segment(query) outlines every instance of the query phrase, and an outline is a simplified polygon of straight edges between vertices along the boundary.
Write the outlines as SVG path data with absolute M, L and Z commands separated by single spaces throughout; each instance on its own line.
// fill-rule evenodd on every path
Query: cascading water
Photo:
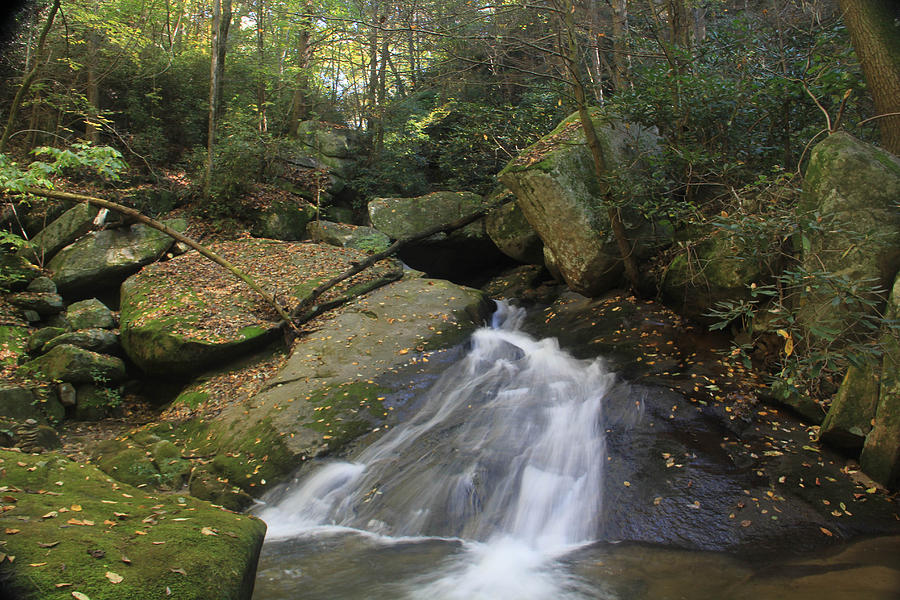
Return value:
M 599 360 L 578 360 L 562 351 L 554 339 L 536 340 L 519 330 L 525 310 L 500 304 L 492 326 L 475 332 L 470 353 L 447 371 L 429 391 L 419 412 L 348 462 L 326 463 L 258 515 L 269 525 L 268 541 L 301 539 L 353 530 L 384 546 L 437 539 L 464 549 L 438 559 L 441 563 L 394 586 L 395 597 L 439 599 L 596 597 L 596 590 L 585 593 L 582 584 L 555 568 L 557 559 L 574 548 L 597 539 L 602 511 L 602 479 L 605 460 L 603 401 L 616 379 Z

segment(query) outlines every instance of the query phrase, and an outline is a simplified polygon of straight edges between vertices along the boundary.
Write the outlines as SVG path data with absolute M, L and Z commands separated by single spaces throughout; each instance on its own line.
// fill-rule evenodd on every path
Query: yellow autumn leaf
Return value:
M 786 339 L 790 338 L 790 334 L 785 330 L 784 329 L 780 329 L 775 333 L 780 336 Z
M 792 337 L 787 337 L 785 343 L 784 351 L 787 358 L 793 353 L 794 347 L 794 343 Z
M 90 600 L 90 599 L 87 595 L 80 592 L 74 591 L 73 590 L 72 595 L 72 596 L 78 600 Z
M 209 527 L 203 527 L 201 530 L 201 534 L 208 536 L 214 536 L 218 535 L 216 531 L 216 530 L 213 529 Z
M 113 584 L 117 584 L 122 582 L 124 578 L 120 575 L 114 572 L 108 571 L 105 574 L 106 578 Z

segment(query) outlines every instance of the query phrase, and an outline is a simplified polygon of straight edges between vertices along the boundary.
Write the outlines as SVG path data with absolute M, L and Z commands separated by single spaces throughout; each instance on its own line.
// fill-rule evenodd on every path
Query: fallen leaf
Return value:
M 39 547 L 44 548 L 50 548 L 54 547 L 60 543 L 59 541 L 56 541 L 47 543 L 38 542 L 37 544 Z
M 122 555 L 120 560 L 124 563 L 129 565 L 133 563 L 132 562 L 131 559 L 124 555 Z
M 742 520 L 740 524 L 741 524 L 742 527 L 748 527 L 752 525 L 752 521 L 748 520 Z
M 72 595 L 72 596 L 78 600 L 90 600 L 90 599 L 87 595 L 80 592 L 74 591 L 73 590 Z
M 182 568 L 170 568 L 169 570 L 174 573 L 177 573 L 182 575 L 187 576 L 187 575 L 186 571 Z
M 831 531 L 824 527 L 820 527 L 820 531 L 824 534 L 830 537 L 833 537 L 834 534 Z
M 216 530 L 213 529 L 209 527 L 203 527 L 201 530 L 201 534 L 209 536 L 214 536 L 218 535 Z
M 55 584 L 56 589 L 57 588 L 61 588 L 70 587 L 74 584 L 67 582 L 64 582 Z
M 77 512 L 78 512 L 82 511 L 82 506 L 77 504 L 74 504 L 70 506 L 70 510 Z
M 6 528 L 5 530 L 5 534 L 10 535 L 18 534 L 22 530 L 18 529 L 10 528 Z
M 104 551 L 100 549 L 89 549 L 87 552 L 90 556 L 96 559 L 103 558 L 105 555 L 105 551 Z
M 105 574 L 106 578 L 113 584 L 117 584 L 122 582 L 124 578 L 120 575 L 111 571 L 107 571 Z

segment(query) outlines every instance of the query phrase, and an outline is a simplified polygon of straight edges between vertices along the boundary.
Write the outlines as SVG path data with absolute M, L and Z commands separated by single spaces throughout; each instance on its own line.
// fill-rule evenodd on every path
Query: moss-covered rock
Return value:
M 900 489 L 900 346 L 895 333 L 886 333 L 882 341 L 884 348 L 879 394 L 873 427 L 866 437 L 860 460 L 863 470 L 875 480 L 894 489 Z M 897 276 L 892 287 L 886 318 L 893 320 L 900 318 L 900 275 Z
M 21 256 L 11 253 L 0 251 L 0 291 L 9 291 L 20 290 L 24 288 L 41 274 L 40 269 Z
M 661 288 L 665 298 L 679 313 L 701 322 L 709 323 L 715 320 L 706 313 L 719 302 L 751 298 L 749 285 L 767 282 L 775 269 L 775 265 L 767 263 L 758 250 L 746 248 L 740 238 L 723 230 L 715 230 L 711 232 L 698 232 L 691 236 L 702 241 L 685 243 L 684 251 L 678 253 L 668 265 L 661 283 Z
M 126 370 L 123 361 L 118 358 L 93 352 L 67 344 L 57 346 L 42 356 L 25 363 L 22 367 L 26 372 L 38 374 L 51 379 L 74 383 L 88 383 L 99 381 L 117 383 L 126 380 Z
M 30 353 L 40 353 L 44 345 L 51 340 L 67 332 L 66 328 L 58 327 L 44 327 L 34 331 L 28 338 L 26 349 Z
M 228 360 L 256 349 L 275 338 L 281 323 L 274 311 L 242 282 L 229 273 L 193 252 L 166 262 L 149 266 L 123 283 L 121 290 L 121 342 L 128 356 L 146 373 L 179 374 L 195 373 L 212 364 Z M 314 244 L 301 244 L 251 238 L 214 245 L 214 249 L 256 279 L 259 284 L 278 291 L 279 300 L 289 307 L 296 305 L 320 283 L 350 268 L 352 262 L 363 260 L 366 255 L 358 251 Z M 323 301 L 333 300 L 341 294 L 370 289 L 398 278 L 402 273 L 402 266 L 395 261 L 387 260 L 348 280 L 323 297 Z
M 118 389 L 88 383 L 78 385 L 76 389 L 75 418 L 82 421 L 97 421 L 117 414 L 121 401 L 121 395 Z
M 34 405 L 35 398 L 31 390 L 17 385 L 7 384 L 0 384 L 0 416 L 15 420 L 23 420 L 36 417 L 37 412 Z
M 55 347 L 62 344 L 70 344 L 86 350 L 103 354 L 114 354 L 120 351 L 119 336 L 115 332 L 104 329 L 82 329 L 82 330 L 71 332 L 64 332 L 59 335 L 52 338 L 45 343 L 41 350 L 46 353 Z
M 29 346 L 29 339 L 30 334 L 28 328 L 20 325 L 0 325 L 0 365 L 14 365 L 27 350 Z
M 187 447 L 198 448 L 198 454 L 217 454 L 210 468 L 213 476 L 255 495 L 283 479 L 307 459 L 326 452 L 336 452 L 361 435 L 381 426 L 389 411 L 381 405 L 385 397 L 404 389 L 409 381 L 390 379 L 390 373 L 423 357 L 429 351 L 459 343 L 488 317 L 492 305 L 481 292 L 440 280 L 412 278 L 379 289 L 351 304 L 313 334 L 299 340 L 286 364 L 262 391 L 245 403 L 229 407 L 213 421 L 201 425 L 193 422 L 183 425 L 178 436 L 190 440 Z
M 300 203 L 284 201 L 275 201 L 265 208 L 254 213 L 254 221 L 250 227 L 251 234 L 256 237 L 290 241 L 297 241 L 305 238 L 307 234 L 307 226 L 315 217 L 315 207 L 305 202 Z
M 44 264 L 55 256 L 62 248 L 71 244 L 94 228 L 93 222 L 98 213 L 98 209 L 86 203 L 79 203 L 59 216 L 32 238 L 29 244 L 18 251 L 19 255 L 36 264 Z
M 31 292 L 25 291 L 9 295 L 6 300 L 11 304 L 24 310 L 33 310 L 43 317 L 56 314 L 62 312 L 65 307 L 63 299 L 58 293 Z
M 382 252 L 390 246 L 390 240 L 387 235 L 371 227 L 359 226 L 321 220 L 309 222 L 308 229 L 310 237 L 315 241 L 321 242 L 340 247 L 350 248 L 372 253 Z
M 0 464 L 4 472 L 4 504 L 12 509 L 0 511 L 0 524 L 6 531 L 3 553 L 6 558 L 0 565 L 0 596 L 22 600 L 71 600 L 73 591 L 95 600 L 139 600 L 168 597 L 198 600 L 218 599 L 250 600 L 257 561 L 266 526 L 253 516 L 237 515 L 184 495 L 154 494 L 114 481 L 91 465 L 79 464 L 53 453 L 34 456 L 0 450 Z
M 524 151 L 498 174 L 499 180 L 514 193 L 527 220 L 552 252 L 561 273 L 570 288 L 586 295 L 595 296 L 617 285 L 622 272 L 622 263 L 613 233 L 601 186 L 595 174 L 592 155 L 586 144 L 578 112 L 566 119 L 552 132 Z M 640 258 L 646 256 L 667 243 L 671 232 L 656 229 L 629 206 L 634 174 L 642 165 L 641 156 L 657 148 L 656 134 L 638 125 L 625 123 L 593 109 L 592 116 L 611 180 L 611 187 L 618 203 L 623 205 L 620 214 L 628 235 L 636 244 L 635 251 Z
M 405 247 L 399 253 L 400 258 L 407 264 L 432 276 L 459 279 L 474 270 L 489 268 L 508 260 L 497 248 L 486 231 L 484 218 L 448 234 L 440 233 Z M 392 239 L 401 239 L 421 232 L 429 228 L 454 221 L 471 214 L 484 207 L 486 201 L 480 196 L 470 192 L 455 192 L 443 191 L 412 198 L 375 198 L 368 203 L 368 212 L 374 227 Z
M 160 231 L 141 224 L 136 224 L 126 228 L 105 230 L 88 234 L 76 242 L 60 250 L 47 266 L 53 280 L 63 294 L 81 294 L 91 292 L 99 288 L 115 286 L 141 267 L 160 258 L 173 243 L 173 239 Z M 183 232 L 187 223 L 182 219 L 164 221 L 169 227 Z
M 543 243 L 534 229 L 527 220 L 519 205 L 515 202 L 510 202 L 489 213 L 486 218 L 486 230 L 491 239 L 501 252 L 517 261 L 528 264 L 543 265 Z
M 70 304 L 66 310 L 66 321 L 73 330 L 90 329 L 113 329 L 116 325 L 115 318 L 111 310 L 99 300 L 95 298 L 91 298 Z
M 838 448 L 859 451 L 863 446 L 866 437 L 872 428 L 879 396 L 879 374 L 870 366 L 862 368 L 851 366 L 833 400 L 820 430 L 820 440 Z

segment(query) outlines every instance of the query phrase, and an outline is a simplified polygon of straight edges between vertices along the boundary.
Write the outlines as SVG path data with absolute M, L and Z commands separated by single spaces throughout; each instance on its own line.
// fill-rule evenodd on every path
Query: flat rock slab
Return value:
M 228 360 L 250 351 L 271 340 L 282 323 L 273 308 L 234 275 L 194 251 L 169 261 L 148 266 L 124 282 L 121 291 L 121 342 L 128 356 L 146 373 L 186 374 L 195 373 L 217 362 Z M 284 307 L 293 307 L 310 294 L 316 286 L 350 268 L 352 263 L 364 260 L 367 254 L 354 250 L 322 245 L 249 238 L 212 245 L 213 250 L 249 274 L 263 287 L 272 291 Z M 322 302 L 382 285 L 402 276 L 402 267 L 397 261 L 386 260 L 337 286 L 323 296 Z

